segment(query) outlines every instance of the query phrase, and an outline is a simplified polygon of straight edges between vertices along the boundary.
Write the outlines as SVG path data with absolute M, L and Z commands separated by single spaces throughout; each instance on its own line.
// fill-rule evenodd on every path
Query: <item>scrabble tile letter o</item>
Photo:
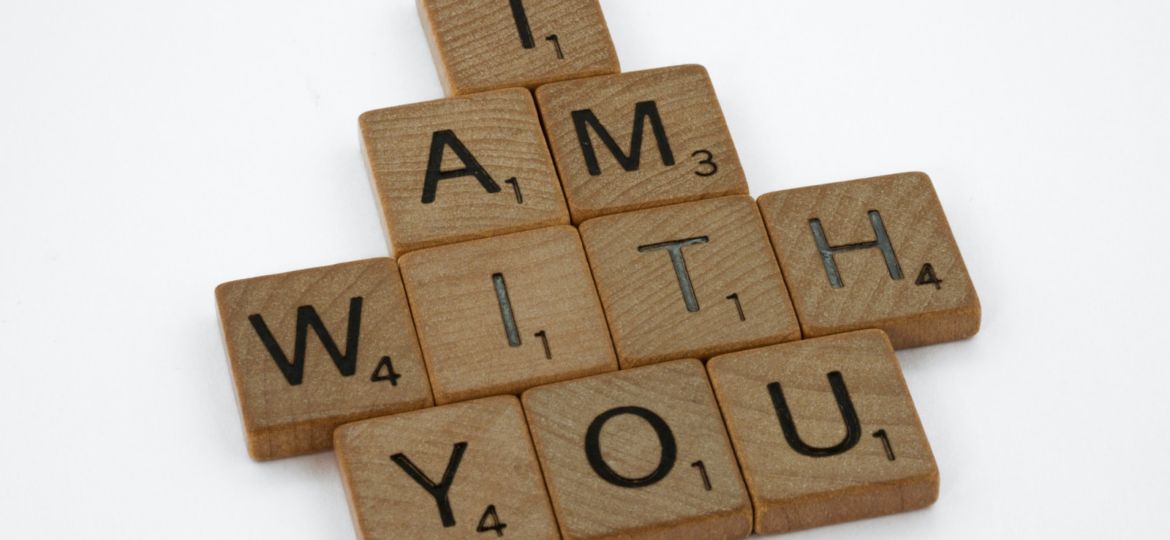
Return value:
M 720 539 L 742 538 L 750 533 L 752 523 L 749 499 L 703 367 L 699 360 L 687 359 L 542 386 L 523 393 L 522 401 L 564 539 L 624 538 L 635 539 L 711 538 Z

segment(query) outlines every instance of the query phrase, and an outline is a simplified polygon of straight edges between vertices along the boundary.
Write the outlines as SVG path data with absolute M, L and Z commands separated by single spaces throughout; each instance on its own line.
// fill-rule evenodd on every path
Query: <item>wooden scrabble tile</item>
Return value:
M 532 386 L 613 370 L 617 367 L 612 345 L 578 234 L 572 227 L 561 226 L 417 251 L 406 255 L 400 263 L 437 403 L 445 403 L 504 393 L 518 393 Z
M 523 393 L 522 401 L 563 538 L 568 539 L 622 538 L 692 538 L 721 539 L 742 538 L 750 534 L 752 523 L 750 503 L 727 434 L 700 360 L 687 359 L 543 386 Z
M 799 327 L 754 200 L 746 196 L 734 196 L 601 217 L 585 222 L 580 228 L 622 368 L 673 359 L 691 357 L 707 358 L 723 353 L 801 338 Z
M 534 87 L 549 82 L 619 72 L 619 62 L 598 0 L 498 0 L 490 2 L 470 2 L 463 0 L 418 0 L 419 10 L 444 90 L 451 96 L 509 87 Z
M 400 255 L 412 250 L 569 222 L 568 213 L 531 95 L 525 89 L 511 89 L 471 96 L 426 102 L 366 112 L 359 119 L 369 172 L 394 254 Z
M 980 303 L 929 176 L 922 173 L 906 173 L 775 192 L 760 197 L 759 204 L 806 338 L 868 328 L 885 330 L 896 349 L 967 338 L 977 333 L 980 325 Z
M 537 102 L 575 224 L 600 215 L 714 197 L 748 193 L 746 181 L 733 143 L 708 74 L 702 66 L 686 65 L 548 84 L 536 90 Z
M 335 435 L 336 453 L 359 539 L 366 540 L 391 539 L 496 538 L 545 539 L 558 537 L 556 524 L 519 402 L 515 396 L 499 396 L 348 424 L 338 429 Z
M 938 497 L 939 477 L 934 458 L 891 346 L 882 331 L 866 330 L 728 354 L 711 360 L 707 367 L 753 502 L 756 533 L 769 534 L 918 509 L 932 504 Z
M 224 283 L 215 289 L 223 334 L 251 455 L 260 461 L 330 449 L 333 429 L 345 422 L 431 406 L 432 398 L 408 305 L 395 260 L 378 258 Z

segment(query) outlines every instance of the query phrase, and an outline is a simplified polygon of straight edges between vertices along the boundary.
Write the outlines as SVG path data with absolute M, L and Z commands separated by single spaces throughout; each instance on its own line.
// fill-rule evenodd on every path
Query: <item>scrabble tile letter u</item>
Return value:
M 711 360 L 707 367 L 755 508 L 755 530 L 763 535 L 918 509 L 930 505 L 938 498 L 939 472 L 897 360 L 885 335 L 879 330 L 865 330 L 723 355 Z

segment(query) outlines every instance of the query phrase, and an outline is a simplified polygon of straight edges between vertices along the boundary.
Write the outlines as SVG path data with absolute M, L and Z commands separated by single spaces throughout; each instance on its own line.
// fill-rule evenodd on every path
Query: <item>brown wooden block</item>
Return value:
M 569 222 L 567 210 L 531 95 L 524 89 L 510 89 L 472 96 L 439 100 L 365 112 L 359 119 L 369 171 L 393 252 L 400 255 L 412 250 Z
M 508 87 L 535 87 L 542 83 L 617 72 L 621 68 L 598 0 L 505 0 L 471 2 L 464 0 L 418 0 L 419 10 L 444 90 L 450 96 Z
M 759 204 L 806 338 L 868 328 L 885 330 L 896 349 L 967 338 L 977 333 L 980 325 L 980 303 L 929 176 L 922 173 L 906 173 L 775 192 L 760 197 Z
M 543 539 L 558 538 L 557 527 L 519 402 L 515 396 L 499 396 L 349 424 L 338 429 L 335 435 L 336 454 L 359 538 L 365 540 L 392 539 L 498 538 Z
M 260 461 L 330 449 L 333 429 L 345 422 L 426 407 L 433 402 L 409 309 L 395 260 L 378 258 L 224 283 L 215 289 L 224 338 L 247 436 L 249 454 Z
M 417 251 L 406 255 L 400 262 L 437 403 L 445 403 L 504 393 L 518 393 L 532 386 L 613 370 L 617 367 L 612 345 L 578 234 L 572 227 L 562 226 Z
M 687 359 L 534 388 L 522 394 L 523 405 L 563 537 L 569 539 L 624 538 L 629 539 L 742 538 L 751 533 L 751 506 L 722 420 L 701 361 Z
M 574 223 L 601 215 L 720 196 L 748 193 L 746 181 L 733 143 L 706 69 L 695 64 L 547 84 L 536 91 L 537 101 Z
M 673 359 L 691 357 L 707 358 L 723 353 L 801 338 L 799 327 L 754 200 L 746 196 L 733 196 L 601 217 L 582 224 L 581 231 L 622 368 Z
M 707 367 L 753 502 L 756 533 L 769 534 L 918 509 L 932 504 L 938 498 L 939 480 L 937 467 L 897 360 L 885 335 L 879 330 L 866 330 L 729 354 L 712 359 Z

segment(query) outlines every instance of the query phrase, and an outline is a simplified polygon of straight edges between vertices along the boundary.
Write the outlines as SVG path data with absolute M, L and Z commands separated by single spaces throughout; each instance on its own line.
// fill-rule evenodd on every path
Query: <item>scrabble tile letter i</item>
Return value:
M 541 83 L 619 72 L 618 60 L 598 0 L 506 0 L 484 1 L 450 0 L 419 0 L 419 10 L 439 73 L 441 82 L 448 95 L 459 95 L 509 87 L 535 87 Z

